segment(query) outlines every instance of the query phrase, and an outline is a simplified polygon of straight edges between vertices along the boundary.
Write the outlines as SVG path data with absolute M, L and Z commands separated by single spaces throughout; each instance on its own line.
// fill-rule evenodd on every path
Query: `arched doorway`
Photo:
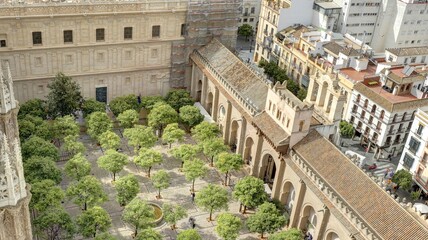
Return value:
M 317 218 L 316 213 L 313 207 L 311 206 L 307 206 L 303 209 L 303 213 L 300 222 L 299 227 L 301 230 L 309 232 L 313 237 L 317 226 Z
M 326 240 L 340 240 L 339 236 L 334 232 L 330 232 L 330 234 L 329 232 L 326 238 Z
M 252 153 L 252 148 L 254 144 L 254 142 L 252 138 L 250 137 L 248 137 L 245 142 L 245 146 L 243 155 L 245 163 L 248 165 L 251 165 L 252 163 L 252 158 L 253 160 Z
M 237 121 L 236 120 L 232 122 L 231 126 L 231 130 L 230 134 L 229 143 L 231 147 L 232 152 L 235 152 L 236 154 L 238 139 L 238 133 L 239 125 Z
M 199 102 L 201 101 L 202 89 L 202 81 L 201 78 L 198 82 L 197 86 L 197 90 L 196 101 Z
M 321 101 L 317 104 L 320 106 L 324 106 L 324 101 L 322 101 L 326 99 L 326 95 L 328 87 L 328 83 L 326 82 L 325 81 L 322 85 L 321 90 L 321 94 L 319 99 L 321 99 Z
M 317 93 L 318 95 L 319 84 L 316 82 L 314 82 L 313 85 L 312 93 L 310 97 L 310 101 L 316 102 L 314 101 L 316 101 Z
M 273 184 L 275 178 L 276 172 L 276 166 L 275 162 L 273 158 L 270 154 L 265 154 L 262 159 L 262 164 L 260 174 L 262 175 L 258 176 L 263 179 L 265 183 Z
M 211 91 L 208 95 L 207 101 L 206 104 L 206 109 L 208 113 L 212 116 L 213 115 L 212 112 L 213 96 L 212 92 Z
M 280 199 L 282 204 L 284 205 L 286 211 L 287 211 L 290 215 L 294 205 L 295 191 L 293 184 L 290 182 L 286 182 L 283 187 L 283 189 L 282 194 Z

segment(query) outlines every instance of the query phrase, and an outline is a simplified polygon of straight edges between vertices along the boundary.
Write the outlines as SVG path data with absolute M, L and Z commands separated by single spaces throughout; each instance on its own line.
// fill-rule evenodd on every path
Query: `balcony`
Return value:
M 417 174 L 416 173 L 413 177 L 414 181 L 422 188 L 423 188 L 424 192 L 428 192 L 428 182 L 422 178 Z

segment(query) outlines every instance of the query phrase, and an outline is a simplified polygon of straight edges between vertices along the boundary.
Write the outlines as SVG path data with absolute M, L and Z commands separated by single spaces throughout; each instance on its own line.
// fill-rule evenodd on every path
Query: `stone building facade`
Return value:
M 25 181 L 22 162 L 17 117 L 19 107 L 17 101 L 15 100 L 11 73 L 8 65 L 0 65 L 0 131 L 1 135 L 0 154 L 0 239 L 15 240 L 32 240 L 32 233 L 30 220 L 29 203 L 31 198 L 31 194 L 28 189 Z
M 236 152 L 243 156 L 250 174 L 264 180 L 272 190 L 271 197 L 280 200 L 290 214 L 289 227 L 295 227 L 311 232 L 315 239 L 324 240 L 353 239 L 410 239 L 425 239 L 428 233 L 428 223 L 416 215 L 400 200 L 394 200 L 384 189 L 383 183 L 367 175 L 350 159 L 342 153 L 327 139 L 329 126 L 322 125 L 313 116 L 313 107 L 297 99 L 281 84 L 271 85 L 261 78 L 216 40 L 191 54 L 192 73 L 191 78 L 191 94 L 207 111 L 219 126 L 226 144 L 236 144 Z

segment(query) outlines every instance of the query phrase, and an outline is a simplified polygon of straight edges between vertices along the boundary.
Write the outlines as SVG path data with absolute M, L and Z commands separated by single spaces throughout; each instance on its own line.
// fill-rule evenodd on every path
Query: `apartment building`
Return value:
M 428 63 L 428 46 L 423 46 L 425 47 L 420 47 L 398 48 L 390 48 L 385 50 L 385 58 L 387 62 L 392 62 L 400 64 L 424 64 Z
M 410 132 L 401 156 L 399 164 L 397 170 L 404 169 L 408 170 L 413 176 L 414 182 L 418 184 L 425 193 L 428 193 L 428 166 L 427 162 L 428 158 L 428 112 L 418 109 L 415 116 Z
M 427 80 L 423 73 L 425 69 L 406 66 L 400 66 L 387 69 L 383 69 L 378 76 L 366 78 L 361 82 L 356 83 L 352 92 L 351 102 L 349 102 L 348 113 L 346 120 L 353 124 L 356 130 L 356 136 L 359 136 L 361 144 L 366 145 L 368 150 L 374 152 L 376 158 L 385 158 L 389 156 L 398 156 L 402 153 L 416 114 L 416 109 L 420 108 L 423 112 L 428 110 L 428 98 L 423 92 L 416 87 L 420 84 L 425 84 Z
M 256 31 L 258 25 L 259 17 L 261 6 L 261 0 L 243 0 L 242 7 L 242 15 L 239 21 L 239 25 L 241 26 L 244 24 L 248 24 L 252 26 L 255 31 Z
M 47 85 L 59 71 L 71 77 L 81 86 L 81 92 L 85 98 L 94 98 L 100 101 L 108 102 L 115 97 L 132 93 L 138 95 L 164 95 L 172 88 L 188 86 L 186 80 L 189 75 L 188 56 L 193 50 L 204 45 L 213 38 L 217 38 L 233 50 L 235 46 L 238 20 L 240 15 L 241 0 L 214 0 L 202 3 L 200 1 L 176 0 L 167 1 L 161 0 L 119 0 L 82 1 L 74 0 L 63 1 L 49 0 L 26 0 L 22 1 L 1 1 L 0 6 L 0 61 L 8 62 L 14 81 L 17 98 L 21 102 L 35 98 L 44 98 L 48 92 Z

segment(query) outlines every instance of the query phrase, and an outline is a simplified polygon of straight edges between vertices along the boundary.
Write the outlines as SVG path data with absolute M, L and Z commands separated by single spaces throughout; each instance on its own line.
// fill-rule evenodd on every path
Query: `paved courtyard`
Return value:
M 155 198 L 157 191 L 154 187 L 150 179 L 146 177 L 146 171 L 133 163 L 132 158 L 135 154 L 132 149 L 127 147 L 126 139 L 122 137 L 122 145 L 123 153 L 127 154 L 130 161 L 124 169 L 119 173 L 117 177 L 123 176 L 131 173 L 137 176 L 139 180 L 141 191 L 138 195 L 142 198 L 160 205 L 164 203 L 172 203 L 179 204 L 187 209 L 188 216 L 184 219 L 178 222 L 176 231 L 171 230 L 168 224 L 163 221 L 155 229 L 161 233 L 165 239 L 176 239 L 177 233 L 190 227 L 188 223 L 188 217 L 196 218 L 196 228 L 203 237 L 203 239 L 219 239 L 214 231 L 216 225 L 216 221 L 210 222 L 207 221 L 209 213 L 202 210 L 192 203 L 190 192 L 191 183 L 185 180 L 184 174 L 179 171 L 180 161 L 170 156 L 168 145 L 161 145 L 160 140 L 154 148 L 162 153 L 164 157 L 164 162 L 152 168 L 151 175 L 161 168 L 165 170 L 171 175 L 171 183 L 170 187 L 161 191 L 162 199 L 158 200 Z M 108 196 L 109 200 L 102 205 L 109 213 L 112 219 L 112 226 L 109 232 L 119 239 L 130 239 L 133 232 L 132 226 L 128 226 L 121 218 L 123 209 L 116 201 L 116 193 L 112 181 L 112 176 L 106 171 L 98 167 L 96 161 L 103 154 L 99 146 L 86 134 L 82 134 L 79 139 L 87 148 L 86 156 L 92 165 L 91 174 L 95 176 L 101 181 Z M 223 176 L 218 173 L 215 168 L 210 168 L 208 174 L 202 179 L 196 180 L 195 185 L 196 192 L 209 183 L 217 184 L 221 184 Z M 244 220 L 248 215 L 243 215 L 238 212 L 239 204 L 237 201 L 232 199 L 229 205 L 229 211 Z M 80 215 L 81 211 L 80 207 L 70 202 L 65 201 L 65 208 L 74 216 Z M 247 174 L 245 169 L 231 173 L 231 186 Z M 241 235 L 239 239 L 258 239 L 256 234 L 252 234 L 244 227 L 241 231 Z M 65 177 L 61 184 L 64 190 L 68 186 L 70 180 Z M 190 137 L 186 136 L 184 143 L 194 143 Z M 200 157 L 206 161 L 208 166 L 209 161 L 202 153 Z M 66 161 L 58 163 L 62 169 Z M 226 187 L 231 194 L 232 190 L 232 186 Z M 119 129 L 115 129 L 116 133 L 121 136 Z M 220 213 L 216 212 L 212 215 L 215 217 Z

